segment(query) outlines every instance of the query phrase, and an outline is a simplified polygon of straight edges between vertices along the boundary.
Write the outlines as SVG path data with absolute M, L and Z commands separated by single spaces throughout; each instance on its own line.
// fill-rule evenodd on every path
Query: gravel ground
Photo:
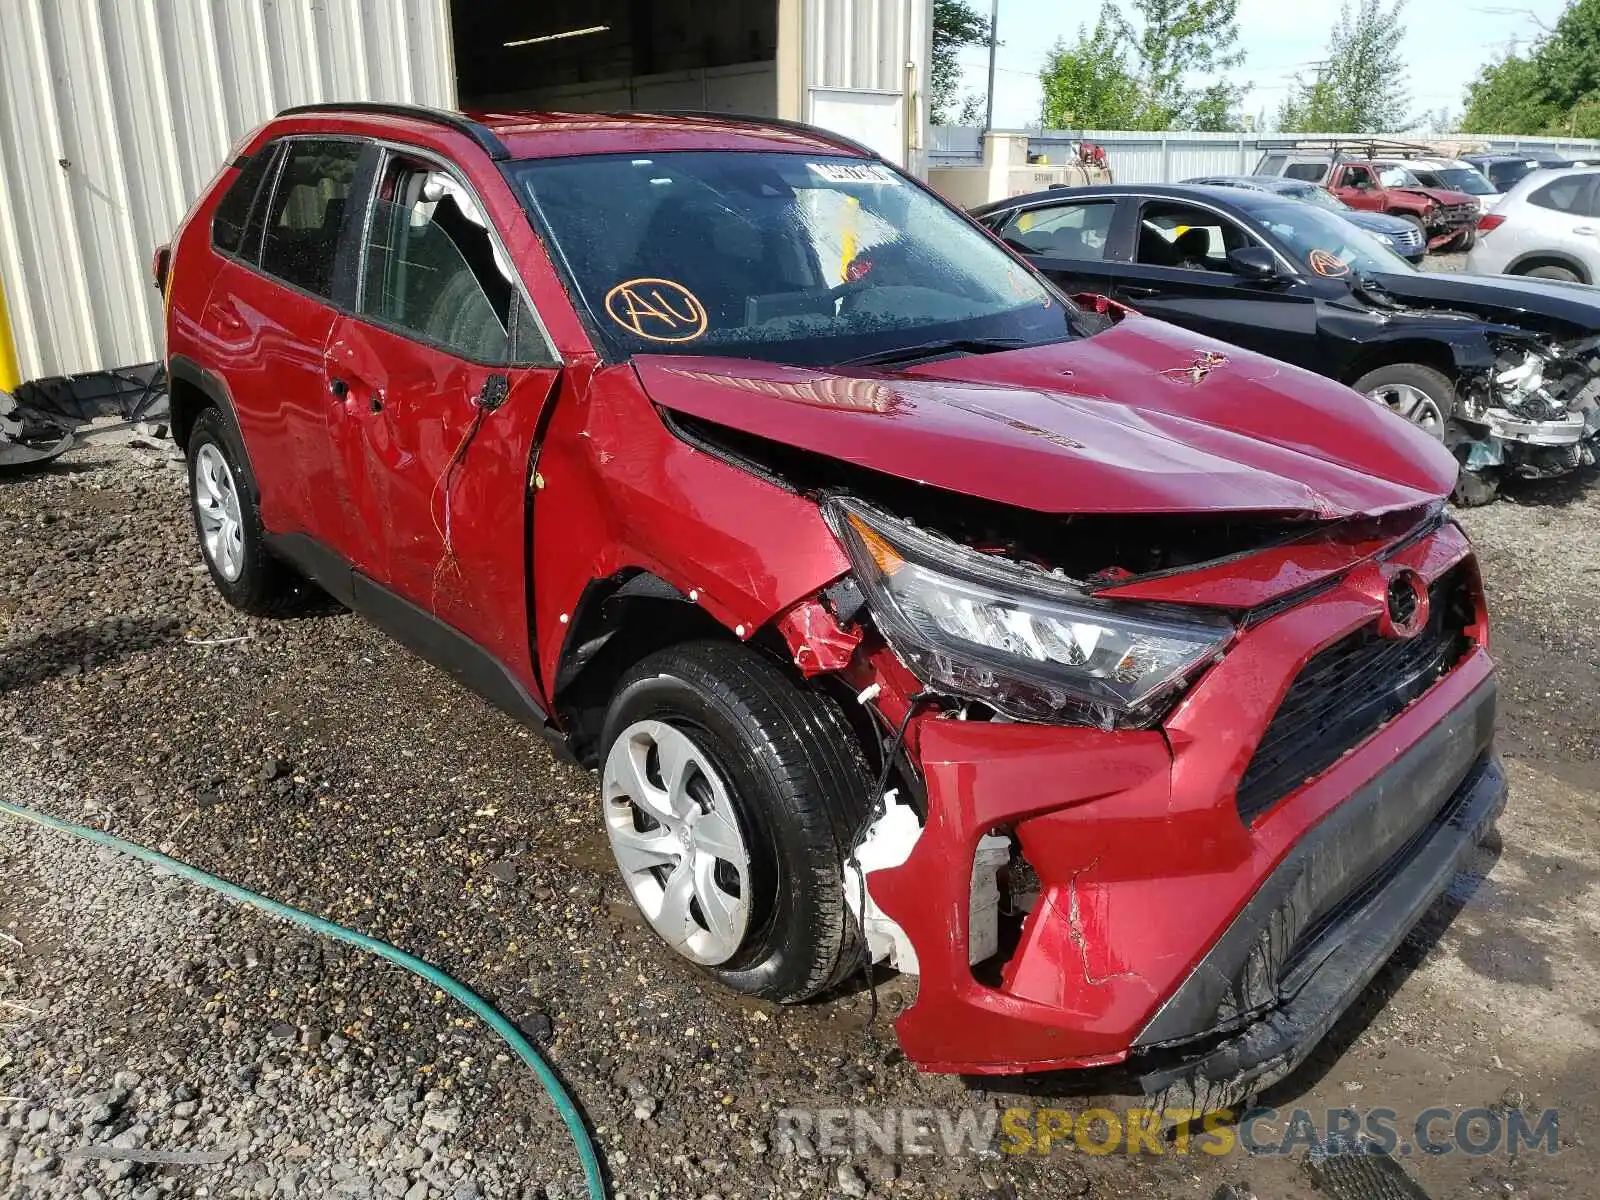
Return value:
M 242 618 L 220 602 L 198 564 L 181 477 L 162 446 L 86 446 L 49 471 L 0 486 L 0 798 L 97 825 L 287 902 L 398 944 L 468 983 L 539 1040 L 587 1112 L 619 1196 L 1205 1197 L 1248 1177 L 1263 1200 L 1311 1194 L 1296 1156 L 817 1156 L 773 1138 L 776 1108 L 854 1105 L 988 1112 L 1011 1105 L 1135 1104 L 1113 1077 L 972 1081 L 918 1074 L 903 1061 L 884 1018 L 868 1028 L 860 995 L 789 1010 L 728 996 L 657 950 L 614 876 L 587 776 L 554 762 L 540 742 L 350 615 L 335 610 L 281 623 Z M 0 854 L 0 1194 L 26 1196 L 575 1196 L 577 1161 L 534 1080 L 478 1022 L 403 972 L 63 836 L 1 824 Z M 1589 1135 L 1600 1034 L 1600 840 L 1595 819 L 1600 693 L 1600 493 L 1561 482 L 1464 515 L 1489 571 L 1503 671 L 1502 739 L 1516 791 L 1501 836 L 1307 1067 L 1265 1099 L 1277 1106 L 1557 1105 L 1563 1112 L 1560 1154 L 1411 1162 L 1435 1195 L 1562 1196 L 1600 1169 Z M 86 1146 L 230 1157 L 166 1165 L 83 1157 Z M 890 1015 L 904 998 L 892 984 L 883 998 Z

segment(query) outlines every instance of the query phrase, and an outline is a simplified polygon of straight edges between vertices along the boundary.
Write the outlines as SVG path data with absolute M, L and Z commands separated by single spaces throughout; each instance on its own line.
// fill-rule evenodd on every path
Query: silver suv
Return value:
M 1585 283 L 1600 282 L 1600 167 L 1537 171 L 1523 177 L 1492 212 L 1480 218 L 1478 240 L 1467 260 L 1467 270 L 1475 273 L 1521 275 Z

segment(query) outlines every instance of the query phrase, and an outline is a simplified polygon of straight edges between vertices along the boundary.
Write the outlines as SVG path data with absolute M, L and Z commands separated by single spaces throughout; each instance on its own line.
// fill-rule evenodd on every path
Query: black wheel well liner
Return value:
M 634 568 L 590 581 L 573 611 L 551 686 L 553 708 L 563 722 L 573 755 L 585 766 L 596 766 L 597 743 L 615 685 L 625 672 L 647 655 L 679 642 L 700 638 L 733 638 L 732 632 L 670 583 L 645 570 Z
M 260 503 L 260 482 L 254 467 L 252 455 L 238 421 L 236 409 L 230 391 L 222 378 L 185 356 L 175 355 L 168 362 L 169 418 L 172 435 L 176 444 L 186 451 L 188 438 L 200 413 L 209 408 L 216 408 L 223 414 L 233 433 L 244 456 L 247 481 L 256 502 Z
M 1506 265 L 1504 274 L 1519 274 L 1543 266 L 1551 266 L 1560 267 L 1572 271 L 1584 283 L 1593 283 L 1590 273 L 1581 261 L 1576 258 L 1557 251 L 1543 249 L 1528 252 Z
M 1411 338 L 1379 342 L 1362 348 L 1360 352 L 1343 366 L 1338 377 L 1341 383 L 1352 386 L 1364 375 L 1378 368 L 1400 364 L 1413 363 L 1440 371 L 1454 386 L 1461 370 L 1458 360 L 1447 343 L 1428 339 Z

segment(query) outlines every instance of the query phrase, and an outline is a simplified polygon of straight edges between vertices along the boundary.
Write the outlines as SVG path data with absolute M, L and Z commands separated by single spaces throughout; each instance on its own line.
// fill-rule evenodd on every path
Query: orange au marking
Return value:
M 638 337 L 658 343 L 681 343 L 696 340 L 708 330 L 708 313 L 697 297 L 680 283 L 672 280 L 646 277 L 629 280 L 615 286 L 605 297 L 605 308 L 611 319 Z
M 1318 248 L 1312 250 L 1308 256 L 1309 265 L 1317 273 L 1326 277 L 1338 277 L 1348 274 L 1350 269 L 1347 263 L 1327 251 Z

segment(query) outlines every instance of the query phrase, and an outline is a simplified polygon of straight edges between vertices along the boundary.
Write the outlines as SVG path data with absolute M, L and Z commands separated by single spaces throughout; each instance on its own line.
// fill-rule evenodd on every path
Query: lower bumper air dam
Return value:
M 431 965 L 391 945 L 252 892 L 199 869 L 159 853 L 90 828 L 80 826 L 0 800 L 0 815 L 66 833 L 152 864 L 193 883 L 322 935 L 381 957 L 439 988 L 484 1021 L 534 1073 L 568 1130 L 581 1163 L 590 1200 L 607 1200 L 607 1191 L 596 1148 L 578 1108 L 553 1071 L 529 1041 L 480 996 Z

